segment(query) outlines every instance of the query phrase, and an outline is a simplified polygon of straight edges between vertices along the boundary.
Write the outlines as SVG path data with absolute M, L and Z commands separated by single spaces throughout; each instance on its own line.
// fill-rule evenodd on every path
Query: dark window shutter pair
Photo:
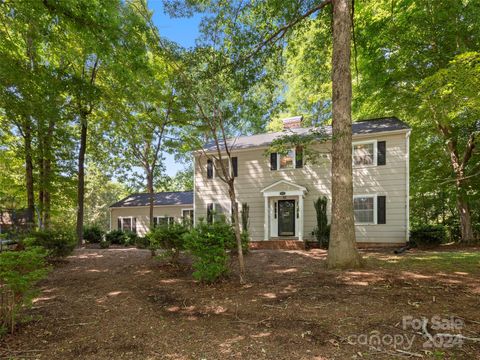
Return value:
M 377 144 L 377 165 L 386 165 L 386 141 L 378 141 Z
M 273 170 L 277 170 L 277 153 L 271 153 L 270 156 L 270 168 L 273 172 Z
M 302 168 L 303 166 L 303 147 L 301 146 L 297 146 L 295 150 L 295 167 L 298 168 Z
M 132 221 L 132 232 L 136 233 L 137 232 L 136 225 L 136 218 L 133 218 Z
M 207 179 L 212 179 L 213 177 L 213 160 L 211 159 L 207 159 Z
M 238 158 L 236 157 L 232 157 L 231 160 L 233 172 L 233 176 L 236 177 L 238 176 Z
M 210 224 L 213 222 L 213 203 L 208 203 L 207 206 L 207 223 Z
M 386 196 L 377 196 L 377 224 L 386 224 Z
M 117 229 L 120 230 L 122 229 L 122 220 L 121 218 L 117 218 Z

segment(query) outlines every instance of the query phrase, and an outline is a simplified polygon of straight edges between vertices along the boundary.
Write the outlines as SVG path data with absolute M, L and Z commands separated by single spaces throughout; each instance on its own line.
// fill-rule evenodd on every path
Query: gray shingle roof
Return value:
M 332 135 L 332 126 L 324 126 L 319 128 L 310 127 L 304 128 L 296 128 L 281 132 L 268 133 L 246 136 L 230 139 L 227 142 L 232 149 L 243 149 L 257 147 L 266 147 L 274 140 L 290 133 L 299 134 L 307 134 L 315 129 L 321 131 L 327 135 Z M 372 133 L 411 129 L 407 124 L 395 117 L 371 119 L 354 122 L 352 125 L 352 131 L 353 135 L 369 134 Z M 216 151 L 215 142 L 210 142 L 205 145 L 204 150 L 207 151 Z
M 154 199 L 154 206 L 171 205 L 193 205 L 193 191 L 184 191 L 180 192 L 160 192 L 155 194 Z M 133 194 L 115 203 L 110 206 L 111 208 L 116 207 L 148 206 L 149 206 L 149 193 L 140 193 L 138 194 Z

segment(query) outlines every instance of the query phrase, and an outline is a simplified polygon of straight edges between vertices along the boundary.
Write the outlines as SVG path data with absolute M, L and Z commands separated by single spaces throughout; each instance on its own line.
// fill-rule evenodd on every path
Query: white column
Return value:
M 269 216 L 269 210 L 268 201 L 269 199 L 266 195 L 264 198 L 264 239 L 264 240 L 268 240 L 269 239 L 268 232 L 268 228 L 269 220 L 268 222 Z
M 299 198 L 299 217 L 298 225 L 299 227 L 298 238 L 301 242 L 303 240 L 304 226 L 304 200 L 303 195 L 300 195 Z

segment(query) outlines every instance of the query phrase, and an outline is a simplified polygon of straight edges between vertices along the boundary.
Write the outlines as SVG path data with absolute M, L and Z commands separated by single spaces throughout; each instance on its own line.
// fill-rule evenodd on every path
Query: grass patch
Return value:
M 474 251 L 415 251 L 406 254 L 398 255 L 369 254 L 365 256 L 367 262 L 367 266 L 372 268 L 397 269 L 404 271 L 431 271 L 435 272 L 440 271 L 453 273 L 455 272 L 480 273 L 480 252 Z

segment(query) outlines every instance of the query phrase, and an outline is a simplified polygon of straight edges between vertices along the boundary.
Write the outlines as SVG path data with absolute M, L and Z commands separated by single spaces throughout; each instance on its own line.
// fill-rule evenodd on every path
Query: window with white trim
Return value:
M 295 160 L 296 158 L 295 153 L 295 149 L 292 149 L 287 152 L 289 153 L 283 154 L 279 153 L 278 156 L 278 169 L 294 169 L 295 167 Z
M 136 218 L 134 217 L 119 217 L 118 220 L 118 229 L 122 230 L 123 231 L 128 231 L 136 233 Z
M 167 225 L 173 224 L 175 222 L 175 218 L 174 217 L 164 216 L 155 216 L 154 219 L 154 227 L 158 226 Z
M 353 143 L 352 148 L 353 166 L 373 166 L 377 164 L 377 150 L 376 141 L 371 141 L 367 142 L 359 142 Z
M 228 158 L 226 159 L 222 159 L 221 161 L 218 159 L 215 160 L 214 172 L 214 176 L 215 178 L 220 177 L 224 178 L 224 175 L 222 167 L 222 162 L 227 174 L 231 175 L 230 170 L 231 172 L 230 162 Z
M 375 224 L 376 222 L 375 216 L 376 212 L 376 206 L 375 195 L 360 195 L 354 196 L 353 203 L 355 224 Z
M 182 220 L 184 224 L 189 226 L 192 225 L 193 225 L 194 214 L 194 210 L 192 209 L 182 209 Z

